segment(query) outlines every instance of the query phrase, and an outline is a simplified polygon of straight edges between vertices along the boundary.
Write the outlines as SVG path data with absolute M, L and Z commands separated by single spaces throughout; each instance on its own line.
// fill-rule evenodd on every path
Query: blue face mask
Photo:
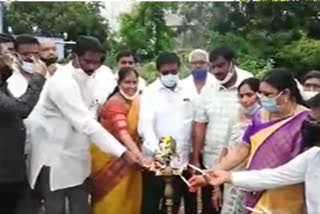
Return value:
M 274 97 L 267 97 L 263 95 L 260 95 L 259 98 L 261 104 L 263 108 L 267 110 L 267 111 L 272 113 L 275 112 L 279 112 L 281 110 L 279 105 L 277 104 L 276 99 L 280 94 L 278 96 Z
M 207 70 L 203 69 L 196 69 L 194 70 L 193 70 L 191 74 L 192 74 L 194 80 L 205 80 L 207 76 Z
M 162 84 L 166 87 L 170 88 L 174 87 L 177 83 L 179 78 L 177 74 L 172 74 L 162 75 L 161 73 L 160 78 L 160 80 Z

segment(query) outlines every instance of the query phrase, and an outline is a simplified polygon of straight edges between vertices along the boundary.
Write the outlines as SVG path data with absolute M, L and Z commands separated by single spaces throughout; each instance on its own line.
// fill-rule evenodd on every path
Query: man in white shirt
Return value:
M 33 58 L 40 58 L 40 46 L 39 41 L 35 38 L 29 35 L 21 35 L 16 37 L 14 44 L 16 54 L 20 62 L 20 65 L 16 67 L 12 75 L 8 80 L 8 88 L 14 97 L 19 97 L 24 94 L 28 86 L 28 83 L 32 75 L 33 69 Z
M 157 147 L 161 137 L 166 136 L 171 136 L 177 141 L 177 152 L 180 156 L 174 158 L 171 163 L 172 167 L 177 168 L 184 166 L 188 163 L 191 146 L 191 131 L 193 111 L 190 94 L 181 84 L 178 75 L 180 65 L 180 61 L 177 55 L 173 53 L 164 52 L 159 55 L 156 60 L 156 65 L 159 75 L 158 79 L 153 82 L 144 90 L 141 98 L 140 113 L 140 118 L 138 128 L 140 134 L 143 140 L 142 150 L 145 156 L 152 158 Z M 164 183 L 160 178 L 149 172 L 145 172 L 143 176 L 143 191 L 142 214 L 156 214 L 160 213 L 159 208 L 159 204 L 162 197 L 164 189 Z M 187 187 L 179 178 L 173 182 L 176 195 L 174 202 L 174 213 L 177 213 L 182 195 L 187 191 Z
M 205 88 L 200 96 L 194 119 L 193 136 L 193 151 L 191 161 L 192 164 L 200 167 L 200 155 L 202 155 L 202 164 L 204 168 L 211 168 L 216 164 L 222 148 L 228 144 L 233 120 L 238 112 L 240 107 L 237 95 L 237 87 L 243 80 L 252 76 L 253 75 L 235 66 L 235 54 L 233 50 L 227 47 L 221 47 L 212 51 L 209 56 L 210 64 L 210 72 L 215 76 L 217 83 Z M 203 214 L 213 214 L 218 212 L 212 207 L 211 199 L 212 189 L 210 188 L 204 188 L 202 192 L 203 204 Z
M 140 163 L 140 159 L 126 149 L 114 138 L 93 118 L 89 108 L 92 102 L 93 97 L 89 81 L 90 77 L 101 64 L 104 53 L 101 43 L 94 37 L 85 36 L 80 38 L 74 48 L 74 66 L 68 70 L 64 67 L 56 72 L 47 82 L 39 102 L 30 117 L 34 117 L 32 121 L 31 140 L 31 148 L 29 176 L 29 181 L 32 188 L 37 188 L 41 193 L 45 201 L 44 203 L 47 214 L 63 214 L 65 211 L 66 200 L 68 197 L 70 214 L 89 214 L 88 193 L 88 187 L 87 180 L 91 170 L 90 162 L 91 163 L 88 145 L 90 141 L 96 144 L 100 149 L 117 157 L 122 157 L 130 164 L 135 164 Z
M 118 76 L 118 72 L 121 68 L 126 67 L 131 67 L 137 69 L 136 67 L 137 59 L 134 53 L 130 50 L 124 50 L 120 52 L 119 52 L 116 57 L 117 65 L 117 70 L 115 73 L 116 78 L 115 82 L 117 82 Z M 144 89 L 145 89 L 146 85 L 147 85 L 145 80 L 140 76 L 139 77 L 138 89 L 141 94 Z
M 199 49 L 194 49 L 189 55 L 188 60 L 190 65 L 189 66 L 191 69 L 191 73 L 189 76 L 182 80 L 182 82 L 189 91 L 190 94 L 192 98 L 192 103 L 193 101 L 196 106 L 196 101 L 197 101 L 200 94 L 203 90 L 204 88 L 209 86 L 217 82 L 215 78 L 209 71 L 209 55 L 205 50 Z

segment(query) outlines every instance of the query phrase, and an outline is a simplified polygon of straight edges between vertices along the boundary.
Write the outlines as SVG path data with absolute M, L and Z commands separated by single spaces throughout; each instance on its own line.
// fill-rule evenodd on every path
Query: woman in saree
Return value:
M 258 98 L 258 94 L 260 82 L 258 78 L 249 78 L 242 81 L 238 87 L 238 96 L 241 109 L 238 114 L 234 120 L 231 131 L 230 138 L 228 141 L 228 145 L 221 152 L 221 162 L 224 155 L 238 145 L 242 143 L 242 137 L 248 127 L 251 123 L 251 119 L 260 111 L 261 107 Z M 223 193 L 223 198 L 220 189 L 214 189 L 212 198 L 214 206 L 216 210 L 222 209 L 221 210 L 220 214 L 242 214 L 243 210 L 242 201 L 243 195 L 240 190 L 231 184 L 224 184 Z M 233 169 L 233 171 L 238 171 L 244 169 L 245 165 L 242 164 Z
M 257 170 L 269 168 L 275 168 L 285 164 L 304 151 L 304 144 L 303 144 L 300 130 L 304 120 L 308 117 L 309 111 L 302 105 L 303 101 L 295 81 L 290 72 L 285 69 L 275 69 L 263 79 L 260 85 L 260 92 L 259 99 L 262 107 L 261 111 L 252 118 L 252 123 L 245 132 L 243 139 L 244 143 L 238 145 L 226 155 L 226 157 L 212 170 L 230 170 L 242 163 L 246 161 L 246 170 Z M 288 186 L 259 192 L 246 193 L 245 198 L 245 206 L 258 209 L 264 207 L 269 210 L 278 211 L 293 214 L 299 214 L 303 213 L 304 206 L 303 187 L 300 183 Z M 199 187 L 207 184 L 205 176 L 195 176 L 189 180 L 191 184 L 190 191 L 193 191 Z
M 93 203 L 93 214 L 114 214 L 118 213 L 125 214 L 139 214 L 141 205 L 142 179 L 140 169 L 127 166 L 126 162 L 120 158 L 114 157 L 99 150 L 96 146 L 91 145 L 92 167 L 91 181 L 93 189 L 92 199 Z M 101 123 L 111 134 L 131 151 L 138 154 L 142 159 L 139 143 L 139 138 L 137 132 L 138 112 L 139 102 L 137 85 L 139 76 L 136 70 L 132 68 L 124 68 L 119 71 L 118 85 L 115 90 L 109 97 L 101 109 L 99 117 Z

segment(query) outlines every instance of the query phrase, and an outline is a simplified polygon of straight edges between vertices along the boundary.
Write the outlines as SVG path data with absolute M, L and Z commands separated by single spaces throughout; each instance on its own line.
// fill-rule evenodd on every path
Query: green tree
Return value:
M 58 36 L 63 37 L 63 33 L 67 33 L 67 40 L 76 40 L 79 35 L 91 35 L 96 37 L 103 41 L 107 38 L 109 29 L 107 20 L 101 16 L 100 10 L 104 7 L 101 2 L 23 2 L 12 2 L 7 4 L 6 5 L 6 17 L 5 15 L 6 24 L 12 28 L 14 34 L 31 33 L 46 36 Z
M 173 38 L 173 31 L 166 25 L 165 14 L 166 10 L 170 5 L 170 3 L 148 2 L 141 2 L 143 3 L 136 4 L 130 13 L 123 14 L 120 18 L 120 28 L 119 32 L 120 42 L 120 47 L 127 47 L 135 50 L 138 54 L 142 56 L 142 60 L 149 60 L 154 58 L 161 51 L 170 49 L 172 46 Z

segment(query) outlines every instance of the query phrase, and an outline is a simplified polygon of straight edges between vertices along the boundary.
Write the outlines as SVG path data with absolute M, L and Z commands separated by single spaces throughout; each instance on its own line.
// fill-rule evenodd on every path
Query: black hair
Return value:
M 232 48 L 224 46 L 220 47 L 219 47 L 210 52 L 209 56 L 209 60 L 210 62 L 214 62 L 216 60 L 220 57 L 224 57 L 224 59 L 230 62 L 231 61 L 236 58 L 236 56 L 235 52 Z
M 136 64 L 137 60 L 136 56 L 134 52 L 130 50 L 123 50 L 119 52 L 116 57 L 116 61 L 119 62 L 119 60 L 123 57 L 128 57 L 132 56 L 134 60 L 134 64 L 135 62 Z
M 320 71 L 314 70 L 313 70 L 309 72 L 301 78 L 301 83 L 304 84 L 308 79 L 315 78 L 320 80 Z
M 253 78 L 248 78 L 242 81 L 238 87 L 238 91 L 240 91 L 240 88 L 245 85 L 248 85 L 252 91 L 256 92 L 255 93 L 259 92 L 260 82 L 260 80 L 256 78 L 252 77 Z
M 30 35 L 24 34 L 25 35 L 20 35 L 15 38 L 14 45 L 15 50 L 17 51 L 20 45 L 27 44 L 31 44 L 40 45 L 39 41 L 34 37 Z
M 307 106 L 311 108 L 320 108 L 320 93 L 317 94 L 306 102 Z
M 84 55 L 85 53 L 89 51 L 92 52 L 96 52 L 103 53 L 104 55 L 104 50 L 102 45 L 100 41 L 96 38 L 91 36 L 81 36 L 78 40 L 73 48 L 72 52 L 77 55 L 80 56 Z
M 118 72 L 118 76 L 117 85 L 113 91 L 108 97 L 107 100 L 109 99 L 118 92 L 119 92 L 119 90 L 118 86 L 122 80 L 124 80 L 129 74 L 133 73 L 135 74 L 137 78 L 139 78 L 139 74 L 136 69 L 129 67 L 125 67 L 121 68 Z
M 304 105 L 304 102 L 300 92 L 297 85 L 297 82 L 290 71 L 286 68 L 275 68 L 269 73 L 264 77 L 262 81 L 267 83 L 278 90 L 279 92 L 284 90 L 289 88 L 290 92 L 291 100 L 292 100 L 299 104 Z
M 179 57 L 174 53 L 172 52 L 163 52 L 159 54 L 156 60 L 156 68 L 159 70 L 162 65 L 169 64 L 177 64 L 180 68 L 180 64 L 181 64 Z
M 0 33 L 0 43 L 6 43 L 10 42 L 14 43 L 14 37 L 12 35 L 8 34 Z

